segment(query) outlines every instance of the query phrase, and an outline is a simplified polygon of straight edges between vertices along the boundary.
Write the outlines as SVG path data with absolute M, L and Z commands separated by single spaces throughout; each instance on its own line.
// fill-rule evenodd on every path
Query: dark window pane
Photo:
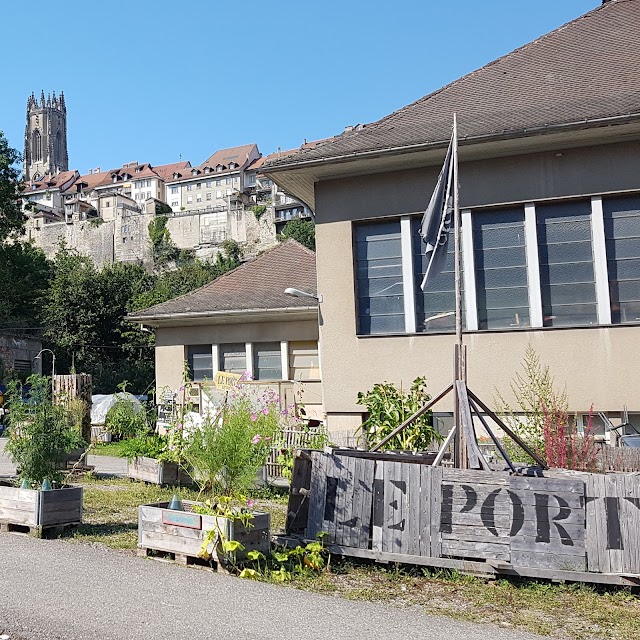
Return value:
M 244 374 L 247 369 L 246 358 L 246 345 L 243 343 L 232 343 L 228 344 L 223 344 L 219 345 L 219 369 L 227 373 Z
M 400 222 L 385 222 L 359 225 L 355 228 L 356 284 L 358 311 L 358 332 L 362 334 L 398 332 L 404 332 L 404 305 L 400 229 Z
M 540 276 L 544 326 L 567 326 L 585 324 L 593 324 L 597 322 L 595 282 L 591 233 L 591 200 L 540 205 L 536 206 L 538 244 L 540 264 Z
M 255 343 L 253 346 L 253 377 L 257 380 L 282 380 L 282 367 L 281 346 L 279 342 L 271 342 L 269 343 Z
M 192 345 L 187 347 L 187 361 L 192 380 L 197 381 L 202 381 L 206 379 L 211 380 L 213 377 L 212 346 L 210 345 Z
M 441 273 L 430 279 L 427 289 L 423 292 L 420 287 L 428 265 L 428 260 L 424 253 L 424 245 L 419 235 L 421 219 L 412 219 L 412 244 L 414 275 L 414 286 L 417 322 L 417 332 L 442 332 L 455 331 L 455 245 L 453 228 L 450 234 L 447 249 L 447 260 Z M 464 321 L 464 290 L 461 286 L 461 294 L 463 302 L 463 323 Z
M 472 214 L 472 220 L 474 243 L 474 257 L 476 276 L 476 291 L 479 328 L 485 329 L 529 326 L 528 282 L 524 236 L 524 210 L 519 208 L 494 211 L 476 212 Z
M 610 298 L 613 323 L 636 322 L 640 320 L 640 244 L 640 196 L 616 198 L 604 198 L 603 203 Z

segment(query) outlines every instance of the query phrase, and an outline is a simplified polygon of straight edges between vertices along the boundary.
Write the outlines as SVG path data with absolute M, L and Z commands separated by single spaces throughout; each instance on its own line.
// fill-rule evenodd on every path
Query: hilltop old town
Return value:
M 540 0 L 520 6 L 459 0 L 445 5 L 411 6 L 412 24 L 363 5 L 349 29 L 387 32 L 415 99 L 381 101 L 383 118 L 340 126 L 328 136 L 332 115 L 313 108 L 327 86 L 309 77 L 315 54 L 248 50 L 224 32 L 205 55 L 181 53 L 184 73 L 199 80 L 214 62 L 218 74 L 270 61 L 270 87 L 234 87 L 249 105 L 218 102 L 222 84 L 201 85 L 206 109 L 185 91 L 174 123 L 160 117 L 162 91 L 149 92 L 148 127 L 160 136 L 117 138 L 111 121 L 87 131 L 88 90 L 119 96 L 119 125 L 138 94 L 122 74 L 116 82 L 79 83 L 85 59 L 74 74 L 26 55 L 4 102 L 26 104 L 24 132 L 0 111 L 0 222 L 0 640 L 198 638 L 387 638 L 629 640 L 640 637 L 640 0 L 570 0 L 586 14 Z M 94 65 L 103 58 L 142 77 L 169 79 L 169 100 L 180 89 L 163 34 L 178 33 L 185 16 L 169 24 L 161 6 L 126 51 L 96 35 Z M 320 48 L 323 19 L 311 20 L 308 9 L 275 7 L 283 29 L 307 28 Z M 448 52 L 457 39 L 444 26 L 477 21 L 486 49 Z M 430 70 L 442 85 L 425 85 L 409 37 L 424 28 Z M 192 132 L 190 161 L 169 150 L 171 128 Z M 203 4 L 198 29 L 230 17 L 229 8 Z M 268 124 L 271 90 L 280 91 L 277 109 L 290 115 Z M 107 35 L 101 8 L 92 6 L 85 17 Z M 350 113 L 369 113 L 363 104 L 334 104 Z M 4 9 L 16 26 L 24 8 Z M 294 104 L 304 76 L 306 105 Z M 145 16 L 145 2 L 130 11 Z

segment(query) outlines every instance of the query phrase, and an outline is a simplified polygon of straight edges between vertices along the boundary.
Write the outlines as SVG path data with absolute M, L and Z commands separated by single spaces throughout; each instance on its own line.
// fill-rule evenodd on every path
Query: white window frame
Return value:
M 608 325 L 612 324 L 611 306 L 607 264 L 605 231 L 602 196 L 595 196 L 591 198 L 591 225 L 593 254 L 594 260 L 594 270 L 596 289 L 597 317 L 599 325 Z

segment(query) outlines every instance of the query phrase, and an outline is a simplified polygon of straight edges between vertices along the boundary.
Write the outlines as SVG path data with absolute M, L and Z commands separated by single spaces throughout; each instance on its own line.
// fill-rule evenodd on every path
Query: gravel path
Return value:
M 350 601 L 274 585 L 254 582 L 142 558 L 101 548 L 55 540 L 40 540 L 12 534 L 0 534 L 0 632 L 21 640 L 133 640 L 172 638 L 194 640 L 217 638 L 294 640 L 419 638 L 424 640 L 534 640 L 538 637 L 515 631 L 426 616 L 413 609 L 400 609 L 380 604 Z

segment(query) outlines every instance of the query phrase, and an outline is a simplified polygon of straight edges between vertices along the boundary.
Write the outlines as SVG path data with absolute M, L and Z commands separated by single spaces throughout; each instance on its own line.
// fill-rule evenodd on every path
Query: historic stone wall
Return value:
M 103 222 L 99 225 L 91 221 L 74 221 L 71 225 L 63 222 L 46 224 L 36 228 L 28 223 L 29 235 L 48 257 L 53 258 L 62 238 L 67 245 L 92 258 L 97 265 L 115 262 L 140 262 L 148 265 L 151 261 L 148 227 L 155 214 L 124 212 L 114 220 Z M 241 244 L 245 257 L 252 257 L 276 243 L 274 209 L 270 206 L 258 220 L 250 209 L 218 212 L 186 213 L 169 216 L 167 225 L 171 238 L 179 249 L 195 249 L 196 256 L 202 259 L 213 259 L 219 251 L 221 242 L 229 238 Z

